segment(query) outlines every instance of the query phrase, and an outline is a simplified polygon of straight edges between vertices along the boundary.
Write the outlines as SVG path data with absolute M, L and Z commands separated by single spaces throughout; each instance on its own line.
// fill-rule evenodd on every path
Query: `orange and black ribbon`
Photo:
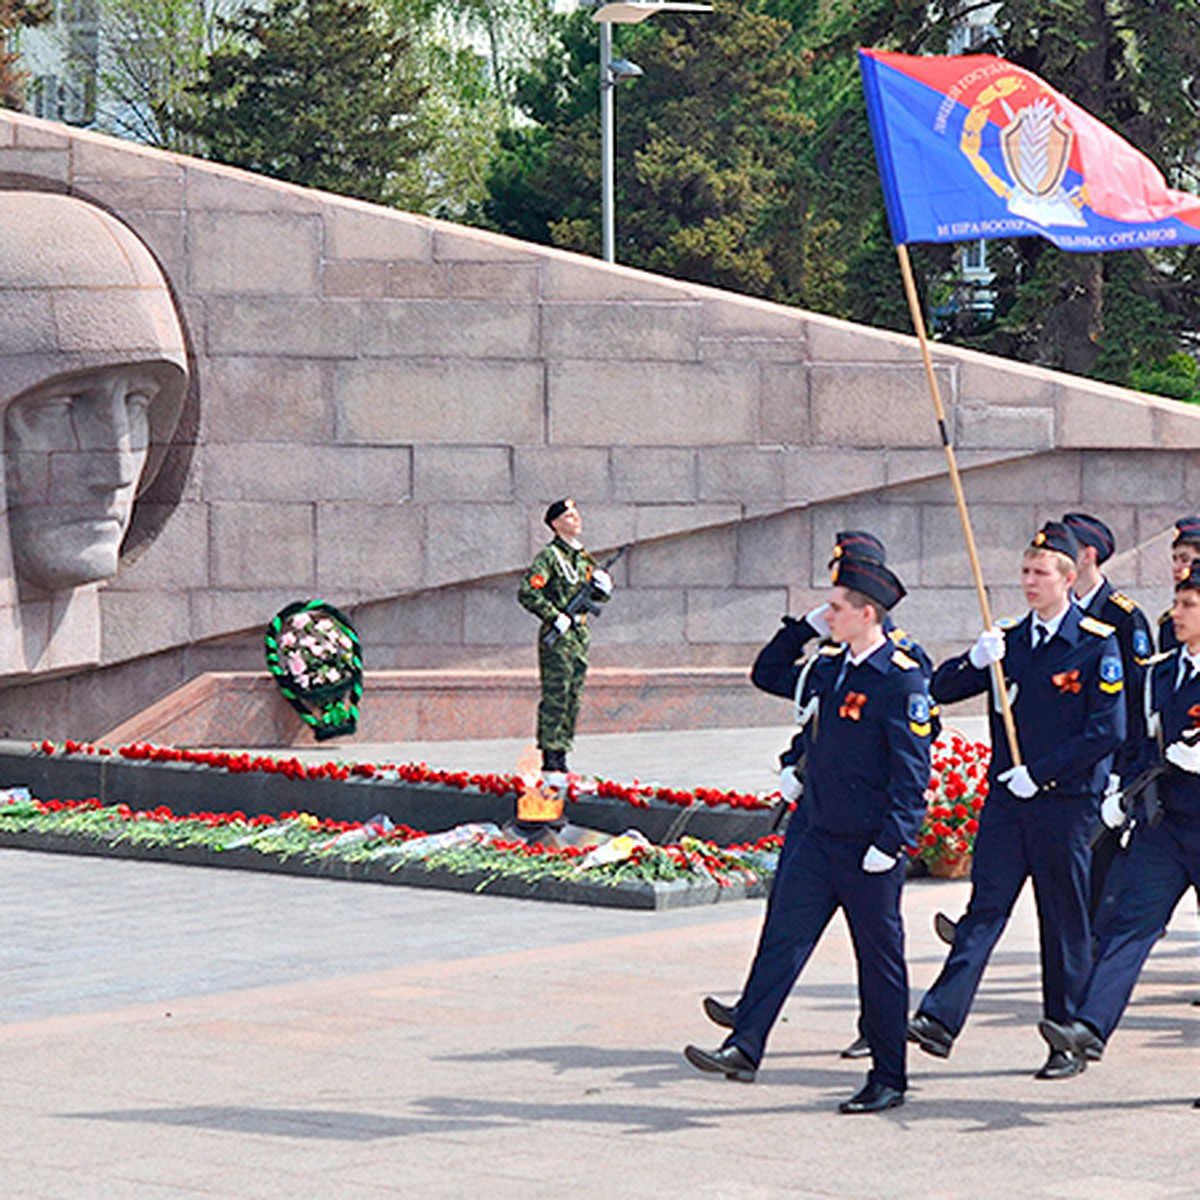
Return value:
M 1081 690 L 1080 673 L 1078 669 L 1057 673 L 1051 677 L 1051 681 L 1062 694 L 1078 694 Z
M 839 709 L 839 717 L 856 721 L 860 719 L 862 710 L 868 699 L 866 695 L 858 692 L 849 691 Z

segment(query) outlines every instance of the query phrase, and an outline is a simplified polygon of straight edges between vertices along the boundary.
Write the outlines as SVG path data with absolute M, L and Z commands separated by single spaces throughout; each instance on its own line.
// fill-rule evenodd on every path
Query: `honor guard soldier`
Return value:
M 861 1008 L 874 1063 L 862 1090 L 838 1107 L 844 1113 L 876 1112 L 903 1104 L 906 1087 L 905 1036 L 908 990 L 900 900 L 906 865 L 905 847 L 914 844 L 924 813 L 930 765 L 930 707 L 925 680 L 915 660 L 894 646 L 883 632 L 883 617 L 905 593 L 899 581 L 884 565 L 847 558 L 838 560 L 826 615 L 831 643 L 819 649 L 798 701 L 814 709 L 804 731 L 805 797 L 790 821 L 755 958 L 734 1014 L 734 1026 L 721 1048 L 710 1052 L 689 1044 L 684 1055 L 698 1069 L 752 1082 L 777 1015 L 827 925 L 839 907 L 847 914 L 857 958 Z
M 567 757 L 572 745 L 588 663 L 589 636 L 586 608 L 578 602 L 581 596 L 597 603 L 608 601 L 613 587 L 611 576 L 593 560 L 581 543 L 582 519 L 575 502 L 568 498 L 549 504 L 543 519 L 555 536 L 539 553 L 521 578 L 518 601 L 541 621 L 538 649 L 541 692 L 537 722 L 537 743 L 542 753 L 542 777 L 549 786 L 566 787 Z
M 1188 576 L 1193 563 L 1200 561 L 1200 516 L 1186 516 L 1178 519 L 1175 525 L 1175 534 L 1171 548 L 1171 560 L 1173 581 L 1176 586 Z M 1159 617 L 1158 646 L 1159 651 L 1171 650 L 1178 645 L 1172 620 L 1174 608 L 1170 607 Z
M 1155 791 L 1142 790 L 1132 843 L 1120 877 L 1120 888 L 1113 914 L 1101 932 L 1100 947 L 1086 987 L 1071 1007 L 1067 1018 L 1046 1018 L 1039 1027 L 1053 1051 L 1069 1054 L 1082 1063 L 1099 1060 L 1125 1009 L 1142 967 L 1188 887 L 1200 888 L 1200 562 L 1176 586 L 1172 614 L 1177 646 L 1152 664 L 1147 682 L 1146 704 L 1149 730 L 1145 760 Z
M 940 975 L 921 1001 L 909 1027 L 909 1038 L 930 1054 L 947 1058 L 967 1017 L 984 970 L 1026 879 L 1033 876 L 1041 945 L 1043 1016 L 1064 1021 L 1080 998 L 1091 964 L 1091 934 L 1088 910 L 1089 837 L 1114 755 L 1124 738 L 1123 668 L 1112 628 L 1085 614 L 1069 597 L 1076 578 L 1078 543 L 1070 528 L 1052 521 L 1041 529 L 1024 553 L 1021 581 L 1031 611 L 1010 629 L 986 629 L 969 652 L 942 664 L 934 674 L 933 694 L 941 704 L 965 699 L 993 688 L 992 664 L 1004 660 L 1022 763 L 1014 766 L 998 703 L 992 703 L 989 790 L 974 848 L 971 897 Z M 1060 1079 L 1083 1069 L 1075 1055 L 1054 1049 L 1036 1078 Z
M 751 680 L 760 690 L 798 702 L 805 670 L 816 658 L 806 651 L 815 639 L 829 645 L 828 603 L 823 603 L 798 620 L 790 615 L 784 617 L 782 627 L 760 652 L 751 670 Z M 878 537 L 864 530 L 847 530 L 836 533 L 828 567 L 835 577 L 839 563 L 850 560 L 886 565 L 886 548 Z M 801 727 L 790 745 L 780 756 L 779 790 L 783 799 L 790 804 L 799 801 L 803 788 L 803 714 L 797 702 L 797 717 Z M 927 684 L 932 675 L 932 663 L 926 651 L 894 622 L 890 613 L 883 613 L 883 631 L 895 646 L 916 661 Z M 703 1002 L 704 1013 L 719 1026 L 732 1029 L 736 1018 L 735 1008 L 709 996 Z M 865 1058 L 870 1054 L 860 1015 L 858 1036 L 840 1054 L 847 1059 Z M 932 738 L 936 740 L 940 725 L 935 709 L 932 718 Z

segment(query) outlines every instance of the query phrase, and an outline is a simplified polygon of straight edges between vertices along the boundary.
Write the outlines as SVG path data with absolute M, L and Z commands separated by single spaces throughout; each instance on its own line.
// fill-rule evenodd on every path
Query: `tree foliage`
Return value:
M 209 157 L 279 178 L 375 202 L 423 209 L 428 189 L 420 164 L 432 138 L 422 109 L 426 90 L 413 69 L 409 39 L 372 0 L 276 0 L 265 10 L 247 9 L 219 23 L 228 40 L 209 57 L 204 75 L 191 91 L 199 101 L 199 115 L 183 123 L 185 131 L 200 138 Z
M 51 0 L 0 0 L 0 107 L 19 110 L 23 105 L 26 73 L 21 69 L 19 55 L 11 46 L 11 40 L 20 29 L 33 27 L 48 21 L 52 13 Z

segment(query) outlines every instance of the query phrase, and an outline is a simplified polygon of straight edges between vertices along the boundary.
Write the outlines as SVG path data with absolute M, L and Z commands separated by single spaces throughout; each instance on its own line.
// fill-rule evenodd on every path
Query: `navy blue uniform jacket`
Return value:
M 930 778 L 930 705 L 924 676 L 915 662 L 888 640 L 856 667 L 849 664 L 845 646 L 824 646 L 807 677 L 801 703 L 819 696 L 818 708 L 803 733 L 807 761 L 802 809 L 807 825 L 833 837 L 875 846 L 892 856 L 914 843 L 926 809 L 925 794 Z
M 1162 745 L 1167 747 L 1186 733 L 1200 728 L 1200 677 L 1194 678 L 1176 692 L 1175 685 L 1178 672 L 1180 647 L 1176 645 L 1175 649 L 1152 667 L 1149 684 L 1152 710 L 1160 714 Z M 1159 798 L 1166 814 L 1191 823 L 1200 822 L 1200 777 L 1169 765 L 1159 784 Z M 1145 765 L 1150 765 L 1160 759 L 1157 740 L 1147 740 Z
M 1030 645 L 1031 614 L 1005 630 L 1006 650 L 1003 662 L 1006 683 L 1017 690 L 1012 705 L 1022 759 L 1042 792 L 1067 796 L 1102 794 L 1113 756 L 1126 735 L 1122 664 L 1118 645 L 1109 627 L 1083 614 L 1077 605 L 1071 604 L 1052 640 L 1035 654 Z M 988 691 L 993 673 L 971 666 L 967 653 L 945 661 L 935 672 L 932 687 L 935 700 L 946 704 Z M 993 793 L 1008 794 L 995 778 L 1013 765 L 999 706 L 993 701 L 989 712 L 992 749 L 989 777 Z

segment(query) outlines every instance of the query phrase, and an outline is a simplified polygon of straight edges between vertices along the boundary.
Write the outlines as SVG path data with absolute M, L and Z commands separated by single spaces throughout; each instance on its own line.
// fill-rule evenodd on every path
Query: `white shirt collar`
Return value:
M 851 665 L 858 666 L 879 649 L 886 644 L 886 637 L 881 637 L 869 647 L 858 655 L 850 655 L 848 652 L 848 661 Z
M 1073 597 L 1074 601 L 1081 609 L 1086 611 L 1103 585 L 1104 581 L 1102 576 L 1099 581 L 1090 591 L 1083 596 L 1079 596 Z
M 1031 630 L 1036 631 L 1039 627 L 1047 630 L 1047 640 L 1056 634 L 1071 605 L 1069 600 L 1057 615 L 1048 620 L 1044 620 L 1036 613 L 1032 614 Z

